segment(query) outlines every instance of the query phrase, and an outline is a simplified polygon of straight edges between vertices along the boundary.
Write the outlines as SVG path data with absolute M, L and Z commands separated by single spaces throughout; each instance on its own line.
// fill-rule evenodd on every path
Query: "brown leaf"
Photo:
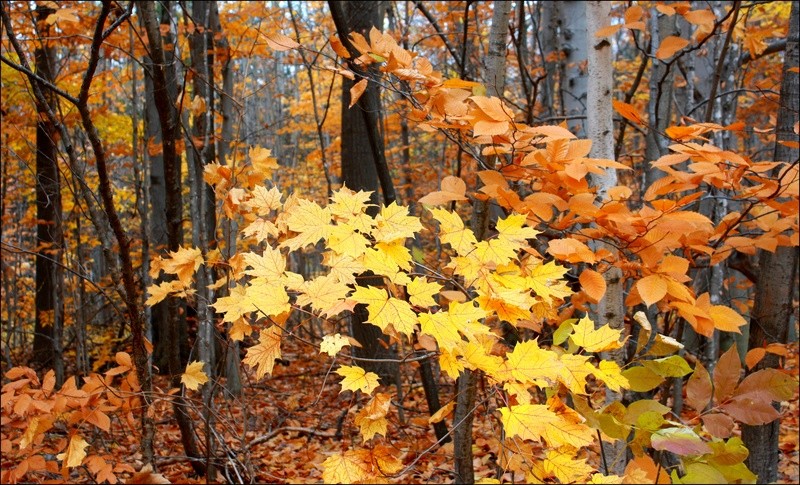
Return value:
M 132 477 L 125 482 L 127 484 L 141 484 L 139 485 L 149 484 L 166 485 L 171 483 L 163 474 L 153 473 L 152 466 L 148 464 L 142 468 L 140 472 L 135 473 Z
M 726 352 L 722 356 L 717 364 L 714 373 L 714 397 L 717 402 L 721 402 L 726 398 L 732 394 L 738 383 L 741 369 L 741 364 L 735 342 L 734 345 Z
M 705 428 L 712 436 L 723 439 L 729 438 L 732 433 L 734 425 L 735 424 L 732 418 L 722 413 L 715 413 L 702 416 L 701 418 Z
M 703 411 L 711 400 L 712 394 L 712 385 L 710 377 L 707 371 L 702 364 L 698 362 L 692 375 L 687 382 L 687 396 L 686 401 L 690 406 L 699 412 Z

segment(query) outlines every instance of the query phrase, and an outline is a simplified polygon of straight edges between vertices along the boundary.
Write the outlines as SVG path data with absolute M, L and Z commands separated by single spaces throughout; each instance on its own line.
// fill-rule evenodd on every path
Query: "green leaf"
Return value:
M 659 386 L 665 380 L 663 378 L 648 368 L 640 366 L 636 366 L 622 371 L 622 375 L 629 381 L 630 386 L 630 390 L 637 392 L 647 392 Z
M 652 360 L 646 360 L 641 363 L 647 368 L 662 377 L 682 377 L 692 372 L 692 370 L 684 358 L 678 355 L 674 355 L 669 357 Z

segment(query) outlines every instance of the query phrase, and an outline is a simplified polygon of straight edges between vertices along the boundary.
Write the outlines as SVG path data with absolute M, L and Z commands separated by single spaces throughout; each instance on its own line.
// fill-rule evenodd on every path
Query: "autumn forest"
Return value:
M 799 2 L 761 1 L 250 1 L 30 1 L 0 2 L 0 139 L 2 236 L 0 247 L 1 483 L 796 483 L 800 475 L 798 396 L 798 264 L 800 196 Z

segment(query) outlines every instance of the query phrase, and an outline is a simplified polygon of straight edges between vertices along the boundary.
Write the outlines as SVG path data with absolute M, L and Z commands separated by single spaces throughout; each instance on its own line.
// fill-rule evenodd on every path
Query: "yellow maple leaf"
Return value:
M 90 445 L 78 434 L 72 435 L 65 451 L 57 455 L 57 459 L 63 460 L 63 468 L 70 468 L 80 466 L 83 460 L 86 456 L 85 448 Z
M 271 221 L 261 218 L 256 218 L 253 222 L 248 225 L 242 232 L 243 235 L 247 237 L 254 237 L 259 243 L 267 240 L 270 236 L 276 237 L 280 234 L 277 228 Z
M 430 210 L 433 216 L 439 223 L 439 237 L 442 243 L 448 244 L 460 255 L 464 256 L 472 251 L 477 241 L 473 232 L 469 229 L 465 227 L 462 219 L 458 214 L 444 209 L 434 208 Z
M 301 307 L 310 304 L 313 309 L 320 312 L 322 315 L 326 315 L 328 311 L 335 307 L 345 299 L 350 289 L 346 284 L 337 280 L 334 276 L 327 274 L 318 277 L 303 283 L 300 289 L 301 293 L 297 297 L 296 304 Z
M 361 260 L 362 258 L 355 259 L 349 256 L 339 254 L 333 251 L 326 251 L 323 255 L 323 264 L 329 267 L 329 274 L 343 283 L 354 285 L 356 281 L 355 275 L 363 273 L 366 269 Z
M 348 390 L 354 391 L 359 390 L 367 394 L 371 394 L 379 386 L 378 375 L 372 372 L 368 372 L 358 366 L 342 366 L 335 372 L 344 378 L 341 383 L 342 388 L 341 392 Z
M 513 377 L 523 383 L 532 383 L 542 388 L 557 381 L 561 373 L 563 365 L 555 352 L 540 348 L 536 340 L 529 340 L 516 345 L 513 351 L 507 355 L 507 361 Z
M 492 377 L 501 368 L 503 361 L 501 357 L 494 355 L 490 355 L 484 345 L 477 342 L 472 341 L 460 344 L 464 366 L 470 369 L 475 370 L 480 369 Z
M 250 195 L 251 195 L 244 205 L 254 211 L 259 216 L 263 216 L 269 214 L 270 211 L 280 208 L 282 204 L 281 203 L 282 193 L 275 187 L 268 189 L 262 185 L 258 185 L 251 191 Z
M 249 336 L 253 332 L 253 328 L 250 325 L 245 318 L 237 318 L 233 323 L 231 327 L 228 332 L 229 337 L 234 341 L 239 341 L 243 340 L 245 336 Z
M 172 294 L 185 290 L 184 284 L 178 280 L 174 280 L 152 285 L 147 288 L 149 296 L 145 303 L 148 306 L 153 306 L 160 302 Z
M 617 475 L 604 475 L 601 473 L 594 473 L 592 475 L 587 483 L 592 484 L 623 484 L 624 477 Z
M 341 223 L 330 228 L 328 236 L 328 247 L 337 253 L 349 256 L 355 259 L 360 257 L 365 253 L 370 242 L 363 234 L 357 231 L 355 227 L 347 223 Z
M 280 347 L 282 330 L 276 324 L 260 332 L 259 339 L 259 343 L 247 349 L 247 353 L 242 362 L 255 369 L 255 376 L 257 380 L 262 378 L 266 374 L 271 374 L 276 359 L 281 357 L 281 351 Z
M 622 331 L 613 329 L 607 324 L 597 329 L 591 319 L 587 315 L 573 325 L 573 332 L 569 337 L 575 345 L 582 347 L 588 352 L 601 352 L 608 351 L 620 348 L 625 342 L 619 341 Z
M 543 435 L 544 429 L 548 426 L 552 426 L 559 421 L 557 415 L 545 405 L 537 404 L 521 404 L 509 407 L 503 407 L 499 409 L 503 426 L 507 436 L 512 437 L 517 436 L 524 439 L 539 441 Z
M 181 377 L 181 381 L 189 390 L 196 390 L 201 386 L 208 381 L 208 377 L 204 371 L 203 372 L 204 363 L 199 361 L 195 361 L 189 364 L 188 364 L 184 372 Z
M 587 365 L 589 357 L 579 355 L 565 354 L 560 356 L 559 360 L 563 365 L 560 372 L 559 379 L 569 390 L 576 394 L 582 395 L 586 394 L 585 387 L 588 375 L 592 373 L 593 366 Z
M 515 243 L 520 247 L 525 244 L 527 239 L 534 239 L 540 232 L 530 227 L 523 227 L 526 223 L 527 219 L 527 215 L 514 213 L 505 218 L 497 221 L 496 228 L 498 232 L 498 238 L 507 240 L 510 242 Z
M 323 481 L 327 484 L 336 484 L 359 483 L 373 477 L 371 462 L 366 460 L 364 456 L 363 450 L 350 450 L 350 451 L 335 454 L 329 457 L 322 463 L 323 471 Z
M 290 311 L 289 297 L 284 286 L 275 282 L 274 280 L 259 277 L 253 279 L 246 288 L 245 293 L 247 301 L 252 308 L 250 311 L 258 311 L 267 316 L 273 316 Z
M 231 289 L 228 296 L 218 298 L 213 306 L 217 312 L 224 314 L 223 318 L 223 322 L 234 322 L 240 319 L 245 314 L 256 310 L 246 296 L 247 287 L 242 284 Z
M 182 247 L 175 251 L 169 253 L 170 258 L 164 259 L 161 263 L 161 267 L 165 272 L 177 275 L 178 279 L 186 286 L 190 286 L 192 276 L 204 261 L 201 250 L 197 248 L 186 248 Z
M 377 223 L 370 215 L 365 212 L 367 208 L 373 204 L 368 204 L 372 192 L 367 192 L 363 191 L 355 192 L 346 187 L 343 187 L 332 194 L 331 203 L 328 207 L 339 223 L 343 223 L 365 235 L 371 234 L 373 228 Z
M 462 339 L 448 312 L 444 311 L 440 311 L 432 314 L 425 312 L 418 315 L 422 332 L 434 338 L 442 351 L 451 351 L 459 345 Z
M 336 334 L 324 336 L 320 346 L 320 353 L 326 353 L 333 357 L 345 346 L 349 346 L 350 344 L 349 339 L 336 332 Z
M 413 277 L 407 287 L 407 291 L 409 296 L 409 300 L 412 305 L 423 307 L 430 307 L 437 304 L 433 297 L 436 294 L 443 289 L 442 285 L 436 282 L 429 281 L 424 277 Z
M 629 388 L 630 384 L 627 379 L 621 374 L 621 370 L 616 362 L 612 361 L 601 360 L 596 369 L 592 369 L 592 373 L 600 380 L 604 381 L 608 388 L 616 392 Z M 588 362 L 587 365 L 592 366 Z
M 453 379 L 456 379 L 464 369 L 464 365 L 457 359 L 458 349 L 456 348 L 451 352 L 444 348 L 440 349 L 439 363 L 441 370 Z
M 358 286 L 350 298 L 356 302 L 366 304 L 369 314 L 367 322 L 375 325 L 384 330 L 390 323 L 399 332 L 411 336 L 414 331 L 418 319 L 408 302 L 393 297 L 389 297 L 385 289 L 370 286 L 366 287 Z
M 400 239 L 401 241 L 407 238 L 413 238 L 417 232 L 422 231 L 422 226 L 418 217 L 408 215 L 408 207 L 398 205 L 394 201 L 389 206 L 383 207 L 378 215 L 375 219 L 376 223 L 376 227 L 373 231 L 373 235 L 378 242 L 391 242 Z
M 278 168 L 277 158 L 271 157 L 271 150 L 266 148 L 253 146 L 250 150 L 249 155 L 250 161 L 255 172 L 264 179 L 271 178 L 273 170 Z
M 574 452 L 568 451 L 549 450 L 542 464 L 543 469 L 547 476 L 553 476 L 557 478 L 560 483 L 579 483 L 584 481 L 587 476 L 595 471 L 593 467 L 586 462 L 586 459 L 580 459 L 575 456 Z
M 390 407 L 391 398 L 389 394 L 381 393 L 376 393 L 370 401 L 356 416 L 354 421 L 357 426 L 359 426 L 363 441 L 371 439 L 375 434 L 386 435 L 388 423 L 386 416 Z
M 314 202 L 303 199 L 298 199 L 296 204 L 287 209 L 285 213 L 285 219 L 287 226 L 290 230 L 299 234 L 283 242 L 280 247 L 289 247 L 292 251 L 310 244 L 315 244 L 322 239 L 327 239 L 331 228 L 331 213 L 329 208 L 323 208 Z
M 390 254 L 379 249 L 367 248 L 362 258 L 365 268 L 371 271 L 376 275 L 385 276 L 393 283 L 403 285 L 407 285 L 410 281 L 407 274 L 401 271 L 396 261 L 392 258 Z
M 486 240 L 478 242 L 475 246 L 475 252 L 478 260 L 485 265 L 490 265 L 501 266 L 506 264 L 516 257 L 519 245 L 512 242 L 510 240 L 498 237 L 494 239 Z
M 563 299 L 572 294 L 572 292 L 567 286 L 563 278 L 568 269 L 552 261 L 545 264 L 539 264 L 529 270 L 526 280 L 526 287 L 534 291 L 534 293 L 548 303 L 552 303 L 553 299 Z
M 412 257 L 411 253 L 407 247 L 405 247 L 403 239 L 398 239 L 390 242 L 377 242 L 374 246 L 375 249 L 384 253 L 397 264 L 398 267 L 407 271 L 411 270 L 412 266 Z
M 261 254 L 250 252 L 243 253 L 243 257 L 246 264 L 251 268 L 246 270 L 245 274 L 252 276 L 264 278 L 268 280 L 277 280 L 282 276 L 286 268 L 286 262 L 285 258 L 280 251 L 269 246 L 266 246 Z

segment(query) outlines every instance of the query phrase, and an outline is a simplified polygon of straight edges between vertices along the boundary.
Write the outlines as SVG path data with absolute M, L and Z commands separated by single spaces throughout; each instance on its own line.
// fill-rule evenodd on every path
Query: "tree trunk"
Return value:
M 587 78 L 584 63 L 587 59 L 587 41 L 585 9 L 585 2 L 579 1 L 569 1 L 567 2 L 557 2 L 560 30 L 559 47 L 564 56 L 561 65 L 560 94 L 562 103 L 563 115 L 567 117 L 567 124 L 570 130 L 580 138 L 585 138 L 585 121 L 587 94 Z
M 372 217 L 378 213 L 379 168 L 376 151 L 383 151 L 382 141 L 376 147 L 378 140 L 374 139 L 374 132 L 377 128 L 377 113 L 364 112 L 364 105 L 361 101 L 371 100 L 374 108 L 374 103 L 379 100 L 378 86 L 370 81 L 358 104 L 350 109 L 350 90 L 355 82 L 344 77 L 342 87 L 341 141 L 341 176 L 343 184 L 354 191 L 364 190 L 372 192 L 370 203 L 376 204 L 367 211 Z M 348 47 L 347 35 L 351 32 L 358 32 L 367 37 L 372 27 L 381 28 L 385 7 L 384 2 L 364 1 L 349 1 L 343 2 L 329 3 L 339 37 Z M 350 323 L 352 335 L 364 347 L 354 349 L 357 357 L 373 359 L 397 359 L 396 350 L 390 346 L 388 338 L 378 327 L 364 322 L 369 318 L 365 307 L 359 304 L 353 311 Z M 399 365 L 395 362 L 363 362 L 364 368 L 377 373 L 386 384 L 397 384 L 399 389 Z M 360 278 L 359 285 L 382 285 L 382 278 Z M 368 124 L 365 114 L 375 116 L 374 127 Z M 384 190 L 384 199 L 389 198 Z
M 44 114 L 46 107 L 36 106 L 39 113 L 36 130 L 36 182 L 37 236 L 35 314 L 35 332 L 33 342 L 33 362 L 45 368 L 55 369 L 57 385 L 62 385 L 64 378 L 64 367 L 62 351 L 63 316 L 63 295 L 61 262 L 63 251 L 63 236 L 61 206 L 61 184 L 57 161 L 56 128 Z M 36 10 L 38 35 L 42 41 L 35 51 L 35 64 L 37 74 L 47 81 L 53 81 L 52 66 L 54 49 L 46 46 L 45 38 L 49 37 L 49 26 L 45 21 L 55 10 L 51 7 L 40 5 Z M 51 94 L 46 101 L 53 107 L 55 102 Z
M 475 402 L 477 394 L 477 387 L 480 377 L 480 370 L 463 369 L 457 380 L 457 395 L 453 421 L 454 461 L 455 483 L 471 484 L 475 482 L 472 448 L 473 442 L 473 423 Z M 511 7 L 512 2 L 496 1 L 493 5 L 493 13 L 488 42 L 488 54 L 485 61 L 486 83 L 490 95 L 501 97 L 505 87 L 505 64 Z M 493 215 L 499 215 L 492 211 L 488 201 L 476 200 L 473 206 L 473 216 L 471 222 L 471 228 L 478 241 L 483 240 L 487 233 Z M 492 161 L 488 165 L 493 166 L 496 161 Z
M 759 279 L 756 287 L 755 302 L 750 323 L 749 348 L 758 348 L 773 342 L 786 343 L 793 314 L 793 300 L 796 296 L 796 283 L 798 275 L 798 249 L 794 247 L 780 247 L 773 253 L 761 250 L 759 261 Z M 780 104 L 777 118 L 776 141 L 797 141 L 797 136 L 794 132 L 794 127 L 798 121 L 797 107 L 800 103 L 798 67 L 798 37 L 800 21 L 797 2 L 792 3 L 781 87 Z M 747 465 L 758 477 L 759 483 L 774 483 L 777 479 L 779 449 L 780 419 L 771 423 L 759 426 L 742 425 L 742 438 L 750 453 L 747 459 Z M 800 150 L 775 142 L 774 160 L 795 164 L 800 154 Z M 778 367 L 779 361 L 776 355 L 768 354 L 752 371 Z
M 213 187 L 205 182 L 203 176 L 205 164 L 214 162 L 216 157 L 214 137 L 215 132 L 213 111 L 214 61 L 214 36 L 218 22 L 215 0 L 204 2 L 192 2 L 192 19 L 195 28 L 189 39 L 193 75 L 192 90 L 194 99 L 201 98 L 204 102 L 205 110 L 193 112 L 193 122 L 188 159 L 190 176 L 192 180 L 191 191 L 192 226 L 193 244 L 200 249 L 204 256 L 216 246 L 215 237 L 216 222 L 215 211 L 215 193 Z M 214 321 L 214 312 L 210 305 L 214 300 L 214 291 L 211 287 L 215 281 L 213 269 L 203 264 L 196 272 L 197 354 L 209 379 L 214 379 L 217 373 L 215 350 L 216 332 Z M 212 462 L 217 448 L 212 431 L 214 424 L 213 396 L 215 387 L 213 383 L 203 386 L 203 414 L 205 429 L 206 479 L 210 481 L 216 480 L 216 468 Z
M 610 42 L 603 38 L 599 39 L 593 34 L 610 23 L 610 3 L 602 1 L 587 1 L 586 6 L 588 58 L 587 119 L 586 128 L 587 134 L 592 143 L 590 157 L 613 160 L 614 154 L 612 107 L 613 67 Z M 624 290 L 621 270 L 615 266 L 610 266 L 603 274 L 607 288 L 604 296 L 595 308 L 595 325 L 600 326 L 608 324 L 613 328 L 624 331 Z M 623 439 L 612 442 L 602 441 L 603 461 L 608 468 L 602 471 L 623 476 L 626 463 L 626 443 Z M 606 201 L 608 190 L 617 185 L 617 169 L 607 168 L 603 175 L 593 175 L 594 184 L 597 188 L 597 195 L 601 202 Z M 625 362 L 624 347 L 604 354 L 602 359 L 614 361 L 622 368 Z M 622 397 L 620 393 L 606 389 L 606 403 L 621 401 Z M 599 241 L 597 249 L 604 248 L 613 253 L 617 251 L 612 245 Z
M 165 206 L 168 250 L 175 251 L 182 246 L 182 217 L 180 159 L 176 145 L 180 137 L 179 124 L 173 93 L 177 92 L 176 75 L 171 64 L 167 64 L 165 53 L 172 51 L 163 47 L 161 33 L 157 22 L 153 2 L 142 1 L 137 4 L 147 33 L 149 53 L 152 61 L 148 74 L 153 83 L 153 93 L 160 126 L 165 188 L 166 193 Z M 169 373 L 172 377 L 172 385 L 181 388 L 180 378 L 185 362 L 182 350 L 187 346 L 185 313 L 178 299 L 169 299 L 166 333 L 159 333 L 156 343 L 163 340 L 162 345 L 167 345 L 167 364 Z M 196 459 L 202 457 L 198 450 L 193 423 L 187 411 L 188 405 L 182 395 L 176 395 L 173 399 L 173 407 L 181 434 L 182 444 L 195 472 L 199 475 L 205 475 L 205 466 Z M 166 17 L 168 23 L 168 7 L 164 6 L 162 25 Z

